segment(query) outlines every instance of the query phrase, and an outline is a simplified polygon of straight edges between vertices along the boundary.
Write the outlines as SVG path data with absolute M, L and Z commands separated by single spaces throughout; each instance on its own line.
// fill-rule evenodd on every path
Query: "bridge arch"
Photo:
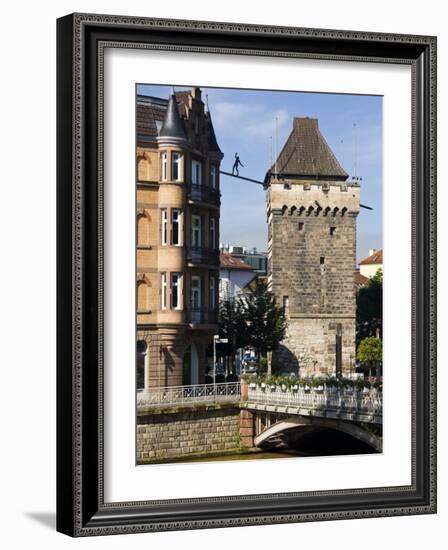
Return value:
M 337 419 L 300 416 L 292 416 L 280 419 L 255 436 L 254 441 L 254 445 L 258 447 L 263 445 L 272 437 L 291 430 L 298 430 L 309 427 L 324 428 L 331 429 L 345 433 L 368 445 L 378 452 L 382 451 L 382 439 L 352 422 Z

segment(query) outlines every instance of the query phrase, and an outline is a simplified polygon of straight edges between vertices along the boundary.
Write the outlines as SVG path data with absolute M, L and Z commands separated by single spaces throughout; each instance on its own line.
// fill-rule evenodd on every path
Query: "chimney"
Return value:
M 376 249 L 369 249 L 369 256 L 372 256 L 376 251 Z

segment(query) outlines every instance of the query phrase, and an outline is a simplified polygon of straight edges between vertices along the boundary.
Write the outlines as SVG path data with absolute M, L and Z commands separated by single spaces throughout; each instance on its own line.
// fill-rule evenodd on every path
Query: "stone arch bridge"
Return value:
M 364 443 L 379 453 L 382 449 L 382 437 L 377 435 L 382 424 L 382 392 L 373 388 L 362 390 L 333 388 L 309 389 L 299 388 L 295 390 L 278 387 L 262 387 L 253 385 L 248 387 L 239 405 L 248 412 L 241 417 L 251 418 L 251 422 L 244 422 L 242 435 L 248 444 L 251 438 L 255 447 L 263 447 L 278 443 L 283 439 L 293 439 L 311 430 L 320 429 L 335 430 L 346 434 Z
M 204 428 L 201 443 L 213 442 L 212 447 L 204 446 L 205 451 L 215 450 L 211 431 L 217 439 L 223 435 L 223 415 L 231 420 L 232 430 L 237 430 L 239 444 L 243 447 L 266 447 L 298 442 L 299 438 L 314 430 L 328 429 L 347 434 L 379 452 L 382 448 L 381 428 L 382 424 L 382 391 L 373 388 L 361 390 L 353 388 L 332 388 L 323 386 L 319 388 L 268 386 L 235 382 L 231 383 L 181 386 L 155 387 L 137 394 L 137 411 L 140 433 L 154 431 L 156 420 L 160 417 L 166 425 L 167 419 L 174 418 L 172 428 L 180 428 L 175 438 L 175 452 L 187 456 L 190 451 L 191 433 L 197 433 L 200 428 L 213 422 L 209 415 L 217 416 L 216 427 Z M 137 436 L 137 442 L 143 457 L 147 441 L 142 434 Z M 224 444 L 232 447 L 235 433 Z M 161 449 L 160 456 L 165 457 Z M 154 454 L 158 451 L 151 448 Z

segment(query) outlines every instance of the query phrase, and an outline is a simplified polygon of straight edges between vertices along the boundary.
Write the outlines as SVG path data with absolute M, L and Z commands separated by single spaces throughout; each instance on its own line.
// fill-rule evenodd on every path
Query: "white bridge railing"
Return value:
M 299 409 L 344 411 L 348 413 L 362 413 L 378 415 L 382 415 L 382 391 L 374 388 L 360 390 L 356 389 L 326 388 L 321 390 L 311 388 L 307 390 L 301 387 L 296 390 L 291 389 L 283 390 L 278 386 L 273 389 L 267 385 L 263 390 L 260 386 L 253 388 L 249 385 L 247 403 L 267 405 L 280 406 L 295 407 Z
M 146 390 L 137 393 L 137 407 L 149 407 L 154 406 L 192 404 L 222 402 L 238 402 L 240 398 L 240 382 L 230 382 L 228 383 L 208 384 L 184 386 L 150 387 Z

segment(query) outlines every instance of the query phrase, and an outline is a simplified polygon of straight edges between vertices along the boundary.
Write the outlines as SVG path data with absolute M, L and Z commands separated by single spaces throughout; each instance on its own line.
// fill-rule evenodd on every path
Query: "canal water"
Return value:
M 313 433 L 309 433 L 304 437 L 297 441 L 293 442 L 289 442 L 288 447 L 267 449 L 258 451 L 251 451 L 244 453 L 222 454 L 224 455 L 187 459 L 182 459 L 182 462 L 199 462 L 222 461 L 263 459 L 273 459 L 299 457 L 320 456 L 350 455 L 357 454 L 372 454 L 377 452 L 369 446 L 345 434 L 331 430 L 320 430 Z

